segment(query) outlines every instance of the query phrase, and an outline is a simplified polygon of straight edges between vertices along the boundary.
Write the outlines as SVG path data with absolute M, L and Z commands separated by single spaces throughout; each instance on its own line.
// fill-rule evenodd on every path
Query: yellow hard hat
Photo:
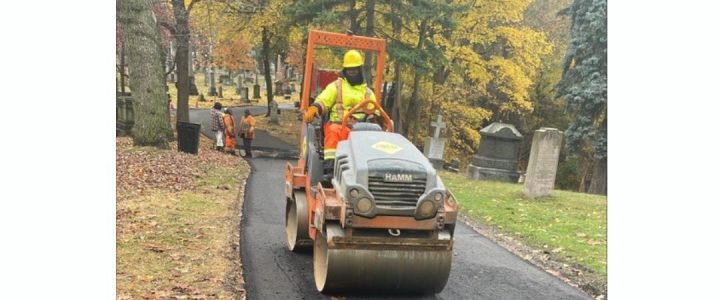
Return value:
M 345 53 L 343 61 L 343 68 L 349 68 L 361 66 L 363 65 L 363 59 L 361 54 L 356 50 L 350 50 Z

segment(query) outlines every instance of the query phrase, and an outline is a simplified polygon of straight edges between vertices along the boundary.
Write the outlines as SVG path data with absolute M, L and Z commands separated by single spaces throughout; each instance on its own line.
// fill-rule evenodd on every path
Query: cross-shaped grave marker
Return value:
M 437 118 L 436 122 L 431 122 L 431 127 L 435 128 L 434 129 L 433 138 L 438 139 L 440 134 L 440 130 L 444 128 L 446 128 L 446 123 L 442 122 L 442 115 L 438 115 Z

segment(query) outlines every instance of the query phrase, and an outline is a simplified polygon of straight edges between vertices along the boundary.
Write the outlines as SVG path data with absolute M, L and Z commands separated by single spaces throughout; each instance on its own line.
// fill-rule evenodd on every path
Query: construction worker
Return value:
M 366 99 L 376 100 L 374 93 L 366 84 L 362 73 L 363 59 L 362 55 L 356 50 L 350 50 L 345 53 L 343 61 L 341 76 L 334 82 L 330 83 L 326 87 L 316 98 L 314 103 L 309 107 L 304 115 L 304 121 L 307 123 L 312 122 L 313 118 L 319 114 L 328 114 L 328 121 L 324 126 L 324 161 L 323 166 L 325 175 L 331 174 L 333 169 L 336 149 L 339 141 L 346 140 L 349 134 L 349 129 L 341 126 L 343 116 L 354 107 Z M 354 115 L 351 119 L 353 121 L 362 117 L 362 112 Z M 324 175 L 323 182 L 327 179 Z M 371 104 L 368 108 L 372 108 Z

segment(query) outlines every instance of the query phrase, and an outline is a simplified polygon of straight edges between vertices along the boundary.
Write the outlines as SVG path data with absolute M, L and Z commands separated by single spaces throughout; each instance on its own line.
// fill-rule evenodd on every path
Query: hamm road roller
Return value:
M 323 166 L 323 137 L 322 122 L 301 120 L 300 155 L 296 165 L 287 162 L 285 173 L 286 187 L 286 232 L 289 251 L 313 250 L 314 281 L 318 291 L 324 293 L 350 292 L 431 294 L 440 292 L 447 283 L 451 266 L 454 234 L 458 205 L 452 193 L 446 189 L 430 162 L 414 145 L 401 135 L 393 132 L 393 123 L 378 101 L 368 98 L 366 92 L 366 99 L 343 114 L 341 126 L 349 132 L 347 139 L 339 142 L 336 149 L 334 163 L 330 170 Z M 319 46 L 361 50 L 376 55 L 377 66 L 374 85 L 376 99 L 381 99 L 380 88 L 385 52 L 385 41 L 381 39 L 313 30 L 309 34 L 300 109 L 304 112 L 309 106 L 314 47 Z M 355 119 L 358 114 L 366 118 Z

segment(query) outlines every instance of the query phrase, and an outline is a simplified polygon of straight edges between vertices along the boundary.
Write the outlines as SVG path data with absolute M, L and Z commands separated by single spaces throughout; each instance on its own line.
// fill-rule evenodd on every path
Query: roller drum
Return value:
M 296 252 L 309 249 L 312 244 L 312 240 L 309 238 L 308 229 L 308 215 L 307 200 L 304 192 L 294 192 L 294 199 L 287 199 L 286 206 L 286 222 L 285 226 L 288 245 L 289 250 Z
M 355 249 L 363 247 L 328 249 L 328 242 L 325 237 L 318 234 L 314 244 L 314 275 L 317 290 L 324 293 L 351 291 L 370 293 L 378 292 L 398 294 L 432 294 L 441 292 L 448 280 L 451 265 L 452 251 L 448 249 L 428 249 L 421 247 L 405 247 L 394 249 L 379 249 L 375 247 L 371 249 Z

